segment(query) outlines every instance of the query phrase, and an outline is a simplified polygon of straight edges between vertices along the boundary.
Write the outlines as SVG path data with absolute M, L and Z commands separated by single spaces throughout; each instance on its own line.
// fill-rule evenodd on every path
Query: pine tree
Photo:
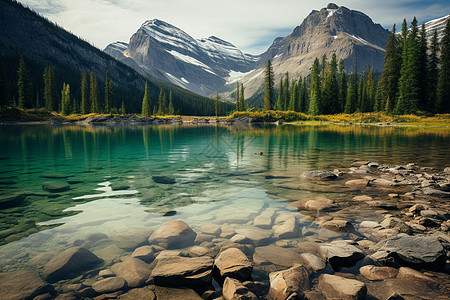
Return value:
M 313 64 L 311 76 L 310 100 L 309 110 L 309 114 L 314 115 L 312 116 L 317 115 L 321 113 L 321 90 L 320 69 L 319 60 L 316 58 Z
M 167 111 L 166 104 L 166 96 L 162 89 L 160 89 L 160 92 L 158 100 L 158 109 L 156 114 L 160 116 L 166 115 Z
M 269 60 L 266 67 L 265 71 L 264 84 L 264 110 L 270 110 L 273 108 L 274 104 L 274 75 L 271 63 L 271 61 Z
M 374 108 L 376 97 L 375 77 L 373 67 L 372 69 L 371 67 L 367 77 L 366 86 L 365 84 L 366 92 L 365 90 L 366 96 L 366 100 L 367 100 L 365 109 L 368 112 L 374 111 Z
M 344 68 L 344 63 L 342 58 L 339 63 L 340 82 L 339 85 L 339 101 L 338 112 L 340 113 L 344 111 L 347 95 L 347 75 Z
M 293 81 L 292 79 L 291 88 L 291 94 L 289 103 L 288 108 L 289 111 L 298 111 L 298 104 L 299 100 L 298 99 L 297 84 L 294 79 Z
M 81 106 L 80 108 L 81 114 L 86 114 L 90 113 L 90 107 L 88 91 L 89 91 L 88 81 L 86 72 L 83 71 L 81 75 Z
M 244 87 L 242 83 L 241 84 L 240 92 L 239 105 L 239 110 L 241 111 L 245 111 L 245 104 L 244 91 Z
M 69 115 L 71 111 L 71 101 L 70 88 L 69 84 L 63 83 L 63 87 L 61 93 L 61 113 L 64 115 Z
M 419 99 L 418 106 L 420 110 L 425 110 L 427 107 L 427 97 L 428 93 L 427 89 L 428 81 L 428 53 L 427 55 L 428 48 L 426 35 L 425 24 L 423 23 L 420 31 L 418 43 L 419 51 L 419 79 L 418 77 Z
M 344 111 L 345 113 L 350 114 L 355 112 L 357 108 L 358 94 L 358 83 L 357 66 L 357 62 L 355 57 L 355 63 L 354 72 L 350 75 L 347 92 L 347 97 L 345 106 Z
M 331 114 L 339 112 L 338 106 L 339 108 L 339 87 L 337 79 L 337 62 L 336 55 L 337 54 L 333 53 L 330 63 L 328 63 L 325 72 L 323 93 L 322 100 L 322 109 L 324 114 Z
M 0 54 L 0 107 L 6 107 L 9 103 L 7 87 L 7 78 L 5 66 L 3 60 L 3 58 Z
M 280 78 L 280 81 L 278 93 L 278 97 L 276 106 L 276 110 L 281 111 L 283 110 L 284 94 L 284 85 L 282 75 Z
M 151 114 L 151 103 L 150 92 L 148 87 L 148 83 L 146 82 L 144 95 L 142 103 L 142 116 L 147 117 L 149 117 Z M 122 106 L 124 111 L 124 103 L 122 100 Z
M 220 113 L 220 104 L 218 91 L 216 91 L 215 106 L 215 114 L 217 118 Z
M 25 61 L 23 55 L 20 58 L 18 71 L 18 80 L 17 84 L 18 88 L 18 106 L 21 108 L 30 108 L 33 106 L 32 101 L 32 93 L 31 82 L 29 78 L 28 72 L 26 69 Z
M 420 64 L 419 60 L 420 56 L 420 52 L 418 40 L 418 35 L 417 20 L 415 17 L 412 22 L 412 27 L 404 42 L 402 56 L 402 66 L 400 71 L 399 88 L 399 96 L 395 111 L 398 114 L 406 114 L 415 113 L 418 109 L 420 98 L 420 85 L 419 81 L 420 77 Z
M 288 109 L 290 98 L 290 87 L 289 74 L 287 71 L 285 75 L 284 86 L 284 91 L 283 95 L 284 97 L 282 105 L 283 105 L 282 110 L 284 111 Z
M 94 113 L 100 113 L 100 109 L 98 101 L 99 101 L 98 84 L 97 80 L 97 76 L 92 72 L 91 71 L 90 78 L 90 92 L 91 112 Z
M 122 101 L 120 112 L 120 114 L 121 114 L 125 115 L 126 113 L 126 111 L 124 101 Z M 149 109 L 148 110 L 149 112 Z
M 396 105 L 395 101 L 398 91 L 398 81 L 400 77 L 400 71 L 402 63 L 401 59 L 401 47 L 396 32 L 396 27 L 394 23 L 392 31 L 389 37 L 384 58 L 384 64 L 380 80 L 378 85 L 377 102 L 375 106 L 375 111 L 380 111 L 384 110 L 389 113 L 393 111 Z M 404 27 L 402 27 L 402 33 L 407 31 L 406 24 L 406 20 L 404 20 Z M 389 105 L 386 105 L 386 102 L 389 97 Z
M 439 71 L 439 75 L 438 79 L 437 90 L 436 113 L 450 113 L 450 18 L 446 24 L 443 37 L 441 41 L 441 58 L 440 56 L 441 67 Z
M 299 102 L 300 102 L 299 107 L 300 112 L 306 113 L 307 109 L 307 93 L 306 78 L 304 78 L 303 81 L 300 92 L 299 99 L 300 97 Z
M 170 90 L 169 95 L 169 99 L 168 114 L 170 115 L 174 115 L 175 113 L 175 109 L 173 105 L 172 94 L 172 90 Z
M 235 93 L 235 97 L 236 111 L 240 111 L 240 104 L 239 100 L 240 94 L 239 86 L 239 82 L 237 82 L 236 90 Z
M 439 48 L 439 44 L 437 34 L 437 30 L 434 30 L 430 45 L 430 50 L 428 70 L 428 79 L 427 92 L 428 90 L 427 99 L 426 110 L 430 111 L 434 111 L 437 97 L 438 70 L 439 60 L 438 56 Z
M 112 105 L 113 101 L 112 100 L 112 85 L 111 81 L 109 77 L 109 71 L 106 71 L 105 82 L 105 104 L 105 113 L 111 113 Z
M 56 83 L 56 79 L 54 70 L 52 66 L 49 66 L 49 72 L 50 92 L 50 99 L 51 107 L 47 110 L 56 111 L 58 110 L 58 93 Z

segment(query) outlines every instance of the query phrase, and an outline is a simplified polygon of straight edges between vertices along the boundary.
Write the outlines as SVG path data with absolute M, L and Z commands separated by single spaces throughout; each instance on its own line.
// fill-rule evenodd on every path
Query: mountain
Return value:
M 450 18 L 450 14 L 440 18 L 429 21 L 424 23 L 425 25 L 425 29 L 427 38 L 429 41 L 436 30 L 438 35 L 438 40 L 441 40 L 444 34 L 444 30 L 447 22 Z
M 232 44 L 213 36 L 207 38 L 195 39 L 182 30 L 161 20 L 156 19 L 146 21 L 131 38 L 129 43 L 116 42 L 109 45 L 103 50 L 107 53 L 132 67 L 137 69 L 140 73 L 154 76 L 160 79 L 166 80 L 197 93 L 204 95 L 211 95 L 231 81 L 237 76 L 251 70 L 258 57 L 243 53 Z
M 113 105 L 118 108 L 124 100 L 128 112 L 140 112 L 145 82 L 148 82 L 154 105 L 162 88 L 167 94 L 172 90 L 175 109 L 185 114 L 214 114 L 214 101 L 169 83 L 152 78 L 148 73 L 144 76 L 136 71 L 137 65 L 132 68 L 115 59 L 109 55 L 45 19 L 39 15 L 15 1 L 7 0 L 0 0 L 0 56 L 6 68 L 6 73 L 10 75 L 7 83 L 8 93 L 11 99 L 16 97 L 17 68 L 20 55 L 24 56 L 31 79 L 33 88 L 33 97 L 43 97 L 43 75 L 45 66 L 52 65 L 55 71 L 57 87 L 61 87 L 64 82 L 69 83 L 73 94 L 76 98 L 80 99 L 80 79 L 82 71 L 95 73 L 99 79 L 99 90 L 102 95 L 105 75 L 108 69 L 113 85 L 114 101 Z M 127 47 L 126 44 L 116 43 L 113 47 L 117 52 Z

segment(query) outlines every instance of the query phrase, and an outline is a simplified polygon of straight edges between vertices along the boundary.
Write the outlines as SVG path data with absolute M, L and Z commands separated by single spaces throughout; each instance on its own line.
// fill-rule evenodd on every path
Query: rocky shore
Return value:
M 283 209 L 261 206 L 253 217 L 242 224 L 216 224 L 205 222 L 200 227 L 194 221 L 171 219 L 139 240 L 127 245 L 130 254 L 112 259 L 104 259 L 92 249 L 110 238 L 104 233 L 92 233 L 83 240 L 72 241 L 67 250 L 42 260 L 43 264 L 34 269 L 13 270 L 0 274 L 0 294 L 3 299 L 270 299 L 447 299 L 450 292 L 450 204 L 450 167 L 437 170 L 412 164 L 389 166 L 369 161 L 356 161 L 348 168 L 325 171 L 320 170 L 301 173 L 291 181 L 279 183 L 278 188 L 288 191 L 304 188 L 297 181 L 310 182 L 326 190 L 340 190 L 348 199 L 344 202 L 324 196 L 288 202 Z M 363 210 L 377 210 L 379 219 L 365 219 Z M 229 212 L 238 218 L 240 212 Z M 309 222 L 307 227 L 304 221 L 305 215 Z M 277 176 L 265 177 L 270 181 Z

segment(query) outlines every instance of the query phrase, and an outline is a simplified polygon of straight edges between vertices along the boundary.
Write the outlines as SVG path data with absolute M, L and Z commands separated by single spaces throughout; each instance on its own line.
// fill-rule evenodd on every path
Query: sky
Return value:
M 301 24 L 305 17 L 313 10 L 319 10 L 327 5 L 331 1 L 290 0 L 138 0 L 18 0 L 23 4 L 27 6 L 76 35 L 88 41 L 98 48 L 103 49 L 111 42 L 120 41 L 128 42 L 130 38 L 146 20 L 155 19 L 161 19 L 183 30 L 194 38 L 201 38 L 213 35 L 232 43 L 246 53 L 259 54 L 265 51 L 272 43 L 276 37 L 285 36 L 291 33 L 295 27 Z M 415 15 L 420 23 L 450 14 L 450 1 L 446 0 L 343 0 L 334 2 L 338 5 L 363 12 L 387 29 L 391 29 L 394 22 L 399 26 L 405 17 L 408 21 L 408 25 Z

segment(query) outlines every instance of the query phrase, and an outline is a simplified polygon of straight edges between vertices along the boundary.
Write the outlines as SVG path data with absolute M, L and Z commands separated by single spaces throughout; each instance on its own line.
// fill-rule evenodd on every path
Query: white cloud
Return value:
M 195 38 L 205 37 L 215 35 L 234 44 L 245 51 L 254 54 L 258 54 L 264 51 L 278 35 L 288 35 L 314 9 L 318 10 L 326 6 L 329 1 L 285 0 L 230 0 L 226 1 L 210 0 L 79 0 L 20 0 L 24 4 L 29 6 L 66 29 L 87 40 L 96 46 L 103 49 L 109 43 L 115 41 L 128 41 L 131 36 L 146 20 L 158 18 L 174 25 L 185 31 Z M 450 10 L 450 5 L 446 1 L 388 0 L 343 0 L 336 4 L 362 11 L 371 17 L 373 21 L 389 28 L 395 23 L 399 24 L 404 17 L 410 20 L 414 15 L 418 17 L 419 22 L 442 16 Z

